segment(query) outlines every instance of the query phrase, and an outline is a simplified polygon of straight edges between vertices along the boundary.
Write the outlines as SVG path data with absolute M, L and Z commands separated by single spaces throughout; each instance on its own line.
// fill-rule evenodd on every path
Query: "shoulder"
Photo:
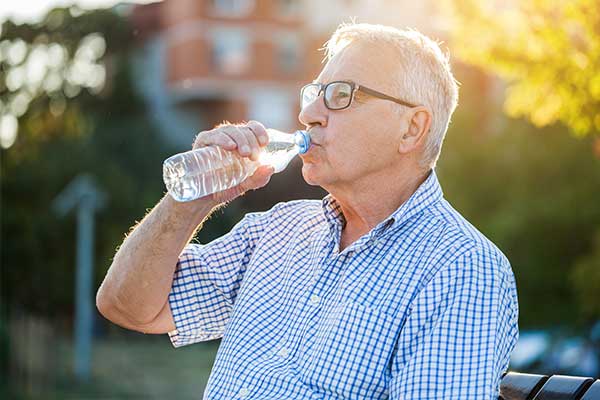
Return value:
M 446 200 L 443 199 L 427 210 L 425 218 L 433 221 L 437 229 L 443 230 L 443 235 L 448 238 L 455 247 L 460 247 L 463 257 L 480 257 L 499 265 L 509 265 L 508 260 L 502 251 L 493 242 L 474 226 L 463 216 Z
M 447 254 L 445 265 L 438 267 L 437 272 L 448 277 L 470 280 L 474 283 L 486 285 L 493 285 L 497 287 L 515 288 L 515 281 L 513 272 L 509 261 L 505 254 L 488 238 L 467 220 L 444 199 L 426 210 L 423 216 L 425 220 L 424 223 L 432 227 L 438 237 L 439 249 Z
M 431 262 L 428 269 L 430 273 L 424 280 L 418 297 L 427 302 L 433 301 L 450 302 L 454 301 L 465 302 L 465 307 L 485 307 L 496 310 L 516 320 L 518 313 L 518 303 L 516 282 L 510 262 L 503 252 L 488 238 L 470 223 L 444 199 L 424 212 L 423 223 L 429 226 L 428 231 L 436 237 L 434 254 L 442 254 L 446 257 L 432 257 L 429 261 L 442 261 L 438 263 Z
M 245 222 L 252 225 L 257 224 L 262 225 L 266 224 L 271 225 L 281 225 L 296 224 L 322 216 L 322 204 L 321 200 L 302 199 L 278 203 L 266 211 L 247 213 L 244 218 Z
M 322 209 L 322 200 L 304 199 L 300 200 L 294 200 L 286 202 L 281 202 L 276 204 L 272 207 L 271 212 L 275 213 L 280 216 L 288 214 L 295 215 L 313 215 L 320 212 Z

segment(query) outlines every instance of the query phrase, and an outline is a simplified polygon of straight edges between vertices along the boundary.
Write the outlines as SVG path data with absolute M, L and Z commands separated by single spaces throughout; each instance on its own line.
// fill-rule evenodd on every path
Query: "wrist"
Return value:
M 192 223 L 200 224 L 204 219 L 208 215 L 212 212 L 212 210 L 221 205 L 211 197 L 213 196 L 206 196 L 195 200 L 183 202 L 176 201 L 168 192 L 163 199 L 163 201 L 170 211 L 189 219 Z

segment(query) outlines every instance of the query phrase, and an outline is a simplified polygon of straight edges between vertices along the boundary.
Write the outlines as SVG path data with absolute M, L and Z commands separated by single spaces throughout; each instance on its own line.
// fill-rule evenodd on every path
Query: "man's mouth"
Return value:
M 320 146 L 320 134 L 317 132 L 311 129 L 307 130 L 307 131 L 310 137 L 311 143 L 311 145 L 315 145 Z
M 302 162 L 310 162 L 314 160 L 315 148 L 316 147 L 320 147 L 319 145 L 311 141 L 311 145 L 306 153 L 300 154 L 299 153 L 299 157 L 304 161 Z

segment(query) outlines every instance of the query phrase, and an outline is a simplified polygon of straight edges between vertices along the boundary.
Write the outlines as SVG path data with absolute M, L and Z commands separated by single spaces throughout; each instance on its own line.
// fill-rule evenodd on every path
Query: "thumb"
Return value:
M 271 166 L 262 165 L 255 171 L 253 175 L 240 184 L 245 191 L 260 188 L 267 185 L 271 177 L 274 173 L 274 168 Z

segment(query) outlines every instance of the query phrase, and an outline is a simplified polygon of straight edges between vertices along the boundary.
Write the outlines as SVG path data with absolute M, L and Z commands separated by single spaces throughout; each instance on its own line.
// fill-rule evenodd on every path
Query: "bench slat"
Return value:
M 509 372 L 501 379 L 500 392 L 500 397 L 505 400 L 531 400 L 548 379 L 548 376 L 513 372 Z
M 596 380 L 592 385 L 585 393 L 581 400 L 599 400 L 600 398 L 600 380 Z
M 594 380 L 593 378 L 558 375 L 553 375 L 546 381 L 544 385 L 534 398 L 534 400 L 579 400 L 581 396 L 592 384 Z

